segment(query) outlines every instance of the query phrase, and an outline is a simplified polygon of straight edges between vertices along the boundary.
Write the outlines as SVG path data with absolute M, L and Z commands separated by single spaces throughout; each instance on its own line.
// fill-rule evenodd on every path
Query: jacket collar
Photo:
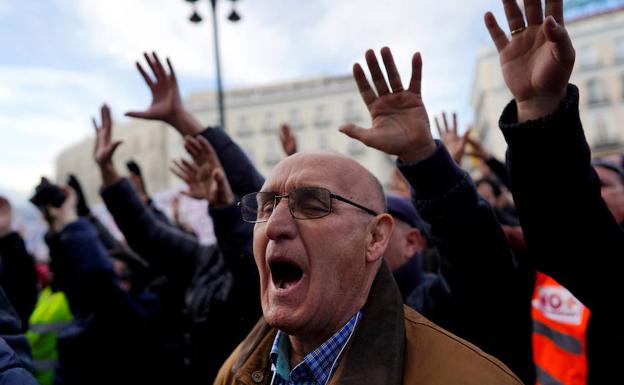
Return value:
M 385 262 L 383 261 L 371 287 L 368 299 L 363 309 L 363 315 L 345 352 L 338 370 L 330 383 L 340 385 L 380 384 L 397 385 L 401 384 L 403 375 L 405 333 L 403 305 L 399 291 Z M 262 317 L 241 345 L 238 356 L 232 368 L 237 378 L 248 378 L 260 368 L 267 377 L 270 371 L 269 352 L 277 330 L 270 327 Z

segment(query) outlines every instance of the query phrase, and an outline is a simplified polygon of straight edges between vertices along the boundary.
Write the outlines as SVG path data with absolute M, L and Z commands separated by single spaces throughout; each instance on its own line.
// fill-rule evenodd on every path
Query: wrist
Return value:
M 119 181 L 120 177 L 112 163 L 113 162 L 106 162 L 108 163 L 99 164 L 102 181 L 103 186 L 106 187 L 113 185 Z
M 425 159 L 429 157 L 436 151 L 437 147 L 436 143 L 432 139 L 426 143 L 420 146 L 415 146 L 404 152 L 405 153 L 398 154 L 399 159 L 404 163 L 414 163 Z
M 565 99 L 566 93 L 565 87 L 562 91 L 556 94 L 533 98 L 522 101 L 517 101 L 517 117 L 518 123 L 523 123 L 527 121 L 540 119 L 552 114 L 558 109 L 561 103 Z
M 55 222 L 53 226 L 54 231 L 58 233 L 62 232 L 63 229 L 70 224 L 75 222 L 79 219 L 77 214 L 73 212 L 71 213 L 67 213 L 64 217 L 60 218 L 56 221 Z
M 190 135 L 191 136 L 197 135 L 203 131 L 203 128 L 198 120 L 188 111 L 182 107 L 172 114 L 172 118 L 167 119 L 167 123 L 174 127 L 182 136 Z
M 9 226 L 8 228 L 4 228 L 0 229 L 0 238 L 3 238 L 8 235 L 12 233 L 13 231 Z

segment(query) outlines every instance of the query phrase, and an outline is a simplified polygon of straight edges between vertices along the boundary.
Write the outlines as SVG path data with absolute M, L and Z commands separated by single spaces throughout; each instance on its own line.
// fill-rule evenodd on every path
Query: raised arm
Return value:
M 153 213 L 139 197 L 127 179 L 122 179 L 117 172 L 111 160 L 115 150 L 121 142 L 112 140 L 112 123 L 109 108 L 105 105 L 101 109 L 102 117 L 102 124 L 98 125 L 94 122 L 96 129 L 96 137 L 94 153 L 94 157 L 102 175 L 103 187 L 101 193 L 107 207 L 128 242 L 129 246 L 141 256 L 160 273 L 184 282 L 188 281 L 192 275 L 197 262 L 197 258 L 204 248 L 196 239 L 173 227 L 163 223 L 155 217 Z
M 390 88 L 387 84 L 373 51 L 366 52 L 366 59 L 377 94 L 372 88 L 359 65 L 354 66 L 354 76 L 363 99 L 371 114 L 372 126 L 369 130 L 351 124 L 341 127 L 342 132 L 374 148 L 399 157 L 399 167 L 412 186 L 414 203 L 422 218 L 431 225 L 431 234 L 440 253 L 441 274 L 449 289 L 452 307 L 440 310 L 452 315 L 446 318 L 439 318 L 449 330 L 476 344 L 489 353 L 498 357 L 523 378 L 531 378 L 530 333 L 526 326 L 528 314 L 523 307 L 524 296 L 519 287 L 511 255 L 502 232 L 491 209 L 485 201 L 479 198 L 468 174 L 459 168 L 441 143 L 434 141 L 431 135 L 428 116 L 421 95 L 421 81 L 422 61 L 418 53 L 412 57 L 412 77 L 408 89 L 404 90 L 389 49 L 384 47 L 381 52 L 388 76 Z M 490 303 L 497 303 L 497 312 L 493 311 Z
M 171 125 L 183 136 L 195 136 L 200 134 L 206 138 L 214 148 L 222 164 L 226 175 L 234 193 L 238 196 L 242 196 L 252 192 L 259 191 L 264 182 L 264 178 L 258 171 L 241 148 L 220 128 L 204 128 L 201 124 L 183 105 L 175 72 L 170 61 L 167 57 L 168 72 L 164 67 L 156 53 L 149 54 L 145 52 L 144 57 L 152 73 L 151 77 L 140 63 L 136 63 L 137 68 L 151 92 L 152 98 L 151 105 L 144 111 L 131 111 L 126 113 L 127 116 L 146 119 L 163 121 Z
M 526 24 L 522 12 L 514 2 L 508 1 L 504 3 L 510 29 L 517 31 L 508 39 L 491 14 L 486 14 L 485 22 L 499 52 L 504 77 L 514 99 L 504 110 L 500 121 L 503 133 L 508 144 L 507 161 L 516 208 L 524 231 L 528 251 L 541 271 L 551 276 L 568 289 L 592 311 L 592 318 L 602 317 L 613 322 L 621 322 L 624 318 L 624 309 L 612 306 L 612 296 L 607 294 L 621 291 L 618 272 L 624 267 L 624 233 L 609 211 L 601 197 L 599 180 L 590 163 L 591 154 L 585 138 L 579 116 L 577 87 L 568 84 L 575 57 L 574 49 L 564 25 L 562 1 L 546 1 L 545 14 L 539 0 L 526 0 Z M 563 165 L 554 171 L 551 165 Z

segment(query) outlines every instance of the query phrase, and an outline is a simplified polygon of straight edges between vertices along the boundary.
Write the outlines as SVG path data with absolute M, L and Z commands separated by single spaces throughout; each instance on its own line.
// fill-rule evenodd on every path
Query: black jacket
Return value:
M 440 261 L 439 272 L 435 278 L 422 280 L 406 301 L 432 321 L 459 336 L 475 344 L 488 353 L 500 359 L 526 383 L 531 383 L 534 379 L 531 350 L 530 308 L 523 275 L 517 270 L 517 262 L 512 255 L 494 212 L 487 202 L 477 194 L 476 188 L 470 176 L 456 165 L 443 145 L 438 140 L 436 152 L 428 158 L 413 164 L 399 163 L 399 168 L 411 185 L 413 194 L 412 198 L 417 211 L 430 226 L 430 234 L 439 253 Z
M 153 371 L 153 365 L 164 367 L 157 354 L 150 331 L 151 321 L 158 312 L 158 298 L 146 292 L 136 296 L 131 296 L 121 288 L 110 259 L 99 240 L 95 228 L 84 218 L 68 225 L 58 234 L 49 234 L 46 238 L 50 251 L 51 265 L 56 285 L 65 293 L 74 317 L 70 325 L 59 333 L 57 344 L 59 358 L 55 378 L 55 384 L 111 384 L 162 383 L 160 374 Z
M 152 212 L 139 198 L 129 182 L 124 178 L 116 184 L 108 187 L 101 192 L 104 201 L 131 248 L 147 259 L 152 268 L 167 277 L 169 284 L 182 294 L 184 299 L 183 316 L 179 323 L 169 326 L 181 333 L 184 344 L 184 360 L 188 370 L 185 375 L 185 383 L 210 383 L 227 356 L 249 331 L 261 314 L 257 282 L 250 283 L 247 275 L 240 276 L 234 266 L 253 264 L 253 260 L 241 259 L 235 248 L 227 249 L 233 253 L 224 257 L 216 247 L 203 245 L 195 238 L 174 227 L 165 224 L 157 219 Z M 242 267 L 245 272 L 250 270 Z
M 21 328 L 22 332 L 27 330 L 30 316 L 35 306 L 38 297 L 37 276 L 34 259 L 27 251 L 23 240 L 19 234 L 14 231 L 0 238 L 0 284 L 4 289 L 8 298 L 14 307 L 21 322 Z
M 577 88 L 569 84 L 566 98 L 554 113 L 544 118 L 517 124 L 517 107 L 513 101 L 506 107 L 500 120 L 500 125 L 508 145 L 507 160 L 514 199 L 526 240 L 528 252 L 539 270 L 551 276 L 573 293 L 592 312 L 587 332 L 588 384 L 610 383 L 621 376 L 620 365 L 624 357 L 622 350 L 614 347 L 624 346 L 624 307 L 620 306 L 618 294 L 621 290 L 620 278 L 624 267 L 624 233 L 601 198 L 599 178 L 590 165 L 591 153 L 584 136 L 578 108 L 579 97 Z

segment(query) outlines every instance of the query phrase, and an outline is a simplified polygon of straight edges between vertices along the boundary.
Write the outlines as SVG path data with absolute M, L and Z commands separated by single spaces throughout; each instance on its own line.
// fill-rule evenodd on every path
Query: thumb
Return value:
M 574 61 L 574 50 L 567 30 L 561 25 L 551 16 L 546 18 L 544 25 L 544 32 L 548 41 L 554 43 L 553 53 L 558 62 L 567 63 Z
M 144 119 L 148 118 L 148 114 L 146 112 L 138 111 L 129 111 L 124 114 L 124 115 L 130 117 L 136 118 L 140 118 Z
M 111 156 L 113 155 L 116 150 L 123 142 L 124 141 L 119 140 L 117 141 L 116 141 L 111 144 L 111 148 L 110 152 Z
M 339 128 L 339 131 L 354 139 L 355 139 L 365 144 L 368 144 L 369 130 L 356 125 L 352 123 L 347 124 L 343 125 Z

